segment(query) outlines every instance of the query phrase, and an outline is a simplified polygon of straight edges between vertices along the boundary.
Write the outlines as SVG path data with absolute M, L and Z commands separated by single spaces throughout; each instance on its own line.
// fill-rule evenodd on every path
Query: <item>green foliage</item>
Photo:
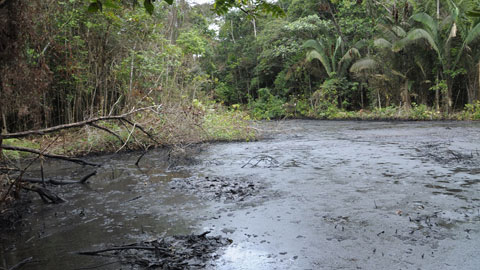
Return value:
M 417 105 L 416 103 L 412 103 L 412 108 L 410 113 L 410 117 L 413 119 L 420 120 L 429 120 L 433 118 L 433 112 L 427 108 L 427 106 L 423 104 Z
M 229 104 L 234 104 L 239 102 L 239 101 L 233 88 L 228 86 L 228 85 L 223 82 L 220 82 L 216 85 L 215 90 L 215 95 L 216 99 L 224 103 Z
M 3 139 L 2 144 L 10 146 L 20 147 L 27 148 L 31 148 L 33 149 L 38 148 L 41 146 L 36 142 L 31 140 L 9 139 Z M 3 149 L 2 152 L 7 158 L 15 160 L 15 159 L 31 157 L 33 154 L 27 152 L 17 151 L 7 150 Z
M 480 101 L 477 100 L 474 104 L 466 104 L 465 107 L 463 114 L 463 119 L 476 120 L 480 120 Z
M 274 96 L 268 88 L 263 88 L 258 90 L 258 94 L 259 96 L 257 100 L 250 100 L 248 106 L 253 118 L 258 119 L 277 119 L 282 117 L 286 115 L 285 109 L 283 105 L 284 105 L 284 101 L 278 97 Z
M 179 33 L 180 34 L 177 40 L 177 44 L 181 47 L 185 54 L 190 54 L 201 55 L 205 53 L 206 49 L 206 42 L 199 33 L 195 30 L 189 30 L 191 31 Z
M 207 139 L 212 140 L 230 141 L 239 140 L 245 140 L 247 141 L 254 140 L 256 136 L 255 131 L 250 126 L 248 121 L 250 120 L 248 115 L 237 110 L 225 110 L 218 107 L 214 109 L 210 109 L 208 113 L 206 114 L 202 125 L 207 134 Z
M 213 7 L 214 10 L 218 15 L 227 13 L 230 9 L 234 8 L 238 8 L 247 14 L 251 16 L 255 16 L 259 14 L 267 14 L 271 15 L 275 17 L 284 16 L 285 14 L 282 8 L 274 4 L 268 2 L 264 0 L 215 0 Z

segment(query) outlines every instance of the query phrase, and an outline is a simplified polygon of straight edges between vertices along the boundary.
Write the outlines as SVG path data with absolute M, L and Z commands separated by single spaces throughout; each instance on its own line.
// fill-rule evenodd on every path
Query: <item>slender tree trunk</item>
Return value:
M 379 109 L 383 108 L 381 106 L 381 100 L 379 90 L 377 87 L 377 93 L 378 107 Z
M 2 116 L 2 122 L 3 124 L 1 130 L 0 128 L 1 132 L 1 133 L 6 134 L 8 133 L 6 118 L 5 114 L 0 108 L 0 112 Z M 1 146 L 1 141 L 0 144 Z
M 335 15 L 333 12 L 333 5 L 330 0 L 328 0 L 329 10 L 329 12 L 332 17 L 332 21 L 334 25 L 338 35 L 340 36 L 343 42 L 342 43 L 341 47 L 342 55 L 345 53 L 344 50 L 344 45 L 342 44 L 347 44 L 347 41 L 343 34 L 339 25 L 337 22 Z
M 453 108 L 453 101 L 452 97 L 453 93 L 453 83 L 452 79 L 448 79 L 448 77 L 446 81 L 447 85 L 447 93 L 445 93 L 444 97 L 445 101 L 445 105 L 447 113 L 451 113 Z
M 135 51 L 136 47 L 136 43 L 135 43 L 132 50 L 131 60 L 130 67 L 130 72 L 129 89 L 129 95 L 131 98 L 132 94 L 133 82 L 134 64 Z
M 437 16 L 437 20 L 441 19 L 440 18 L 440 0 L 437 0 L 437 14 L 436 12 Z
M 436 111 L 439 111 L 440 109 L 440 90 L 438 85 L 439 79 L 439 74 L 437 70 L 436 82 L 435 97 L 435 103 Z
M 402 92 L 402 100 L 404 104 L 403 107 L 404 105 L 405 110 L 410 110 L 411 108 L 411 102 L 410 95 L 408 90 L 409 86 L 409 82 L 408 79 L 405 79 L 404 86 L 404 88 Z
M 233 20 L 231 20 L 231 34 L 232 40 L 234 44 L 236 43 L 235 40 L 233 26 Z
M 477 90 L 475 99 L 478 100 L 480 100 L 480 60 L 478 63 L 478 77 Z

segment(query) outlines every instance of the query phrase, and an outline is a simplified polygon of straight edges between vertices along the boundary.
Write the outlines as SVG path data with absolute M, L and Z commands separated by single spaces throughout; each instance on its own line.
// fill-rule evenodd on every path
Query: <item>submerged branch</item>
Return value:
M 21 181 L 25 182 L 34 183 L 42 183 L 54 185 L 60 185 L 79 184 L 84 184 L 90 177 L 95 176 L 97 172 L 95 171 L 83 177 L 79 180 L 63 180 L 47 179 L 41 180 L 43 179 L 30 178 L 22 177 Z

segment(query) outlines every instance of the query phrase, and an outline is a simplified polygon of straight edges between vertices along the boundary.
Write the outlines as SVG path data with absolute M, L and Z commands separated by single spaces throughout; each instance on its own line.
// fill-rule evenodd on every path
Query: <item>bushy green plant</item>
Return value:
M 233 104 L 238 102 L 238 99 L 234 88 L 229 86 L 223 82 L 220 82 L 216 85 L 215 90 L 215 95 L 217 100 L 226 104 Z
M 225 110 L 219 107 L 211 106 L 204 118 L 202 125 L 204 131 L 206 132 L 207 140 L 219 140 L 224 141 L 243 140 L 247 141 L 252 140 L 256 137 L 255 131 L 249 126 L 249 115 L 238 110 Z
M 412 103 L 412 108 L 410 112 L 410 118 L 417 120 L 423 120 L 432 119 L 432 111 L 428 109 L 428 107 L 427 106 L 423 104 L 417 105 L 416 103 Z
M 281 99 L 271 94 L 270 90 L 267 88 L 263 88 L 258 90 L 258 94 L 259 96 L 257 100 L 250 100 L 249 104 L 248 106 L 252 114 L 255 119 L 273 119 L 280 118 L 286 115 L 284 104 L 284 100 Z
M 465 119 L 476 120 L 480 120 L 480 101 L 477 100 L 474 104 L 467 104 L 465 105 L 465 109 L 463 114 L 463 118 Z

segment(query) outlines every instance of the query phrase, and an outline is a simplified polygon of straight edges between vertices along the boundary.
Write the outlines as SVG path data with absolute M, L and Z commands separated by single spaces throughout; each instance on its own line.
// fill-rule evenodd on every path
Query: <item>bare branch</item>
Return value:
M 118 134 L 111 130 L 105 127 L 100 126 L 94 123 L 87 124 L 98 129 L 103 130 L 111 134 L 117 138 L 121 143 L 123 145 L 127 143 L 123 141 L 123 140 Z M 127 145 L 126 147 L 128 149 L 129 149 Z
M 41 151 L 34 149 L 12 146 L 4 145 L 0 145 L 0 148 L 7 150 L 17 151 L 26 152 L 32 153 L 45 156 L 45 157 L 64 160 L 76 163 L 83 165 L 86 165 L 99 167 L 101 166 L 100 164 L 92 163 L 80 159 L 74 158 L 73 158 L 61 155 L 44 153 Z
M 83 177 L 79 180 L 64 180 L 46 179 L 45 178 L 44 183 L 54 185 L 60 185 L 79 184 L 84 184 L 90 177 L 94 176 L 97 172 L 95 171 Z M 30 178 L 22 177 L 21 181 L 32 183 L 43 183 L 43 179 Z
M 42 135 L 46 134 L 65 129 L 80 127 L 88 124 L 106 120 L 126 120 L 126 117 L 132 114 L 142 111 L 149 110 L 154 108 L 158 108 L 158 106 L 149 106 L 151 107 L 146 107 L 132 110 L 129 112 L 120 115 L 110 116 L 105 116 L 97 117 L 82 121 L 74 123 L 60 125 L 44 129 L 38 130 L 26 131 L 14 133 L 4 134 L 0 134 L 0 139 L 4 139 L 19 138 L 28 136 L 33 135 Z M 141 130 L 152 138 L 146 131 L 139 127 Z

